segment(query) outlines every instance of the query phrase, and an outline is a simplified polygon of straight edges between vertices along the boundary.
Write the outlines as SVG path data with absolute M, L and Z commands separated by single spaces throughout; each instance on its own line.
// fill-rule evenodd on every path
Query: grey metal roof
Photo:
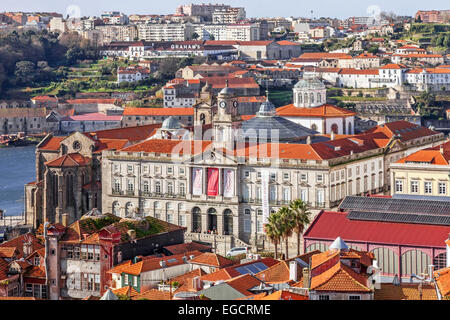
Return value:
M 450 226 L 450 215 L 441 215 L 419 214 L 397 213 L 370 212 L 355 211 L 350 211 L 346 218 L 353 220 L 363 220 L 372 221 L 393 222 L 419 224 L 443 225 Z
M 179 129 L 181 128 L 181 124 L 180 123 L 175 117 L 171 116 L 169 117 L 163 121 L 162 125 L 162 129 L 172 130 L 175 129 Z
M 353 210 L 357 211 L 370 212 L 401 213 L 439 215 L 450 215 L 450 201 L 425 200 L 407 199 L 386 198 L 370 197 L 347 196 L 339 205 L 339 209 L 346 211 Z
M 402 199 L 417 200 L 421 200 L 440 201 L 450 201 L 450 197 L 446 196 L 430 196 L 420 195 L 402 194 L 394 194 L 393 197 L 395 199 Z
M 309 89 L 325 89 L 325 86 L 319 79 L 315 78 L 303 78 L 295 84 L 294 88 Z
M 338 208 L 344 211 L 349 211 L 347 218 L 351 220 L 361 220 L 406 223 L 440 225 L 450 225 L 450 201 L 429 200 L 417 199 L 407 199 L 385 198 L 367 197 L 347 196 L 342 202 Z
M 241 128 L 247 138 L 264 138 L 264 133 L 269 141 L 273 134 L 273 138 L 277 132 L 279 141 L 297 140 L 318 134 L 318 132 L 286 119 L 278 116 L 257 116 L 242 123 Z

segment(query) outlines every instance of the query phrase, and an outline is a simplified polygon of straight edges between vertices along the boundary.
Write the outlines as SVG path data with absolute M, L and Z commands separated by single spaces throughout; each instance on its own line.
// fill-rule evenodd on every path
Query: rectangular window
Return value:
M 289 178 L 289 173 L 283 173 L 283 178 L 284 180 L 288 180 Z
M 261 220 L 257 220 L 257 233 L 263 233 L 263 224 Z
M 167 167 L 167 174 L 173 174 L 173 167 Z
M 306 181 L 307 179 L 307 175 L 305 174 L 301 174 L 301 181 Z
M 81 246 L 81 260 L 87 260 L 87 247 L 85 246 Z
M 185 173 L 185 172 L 184 168 L 179 168 L 179 173 L 180 175 L 184 175 Z
M 418 188 L 419 190 L 419 182 L 417 181 L 411 181 L 411 193 L 417 193 L 419 192 Z
M 329 296 L 327 295 L 319 295 L 319 300 L 329 300 Z
M 270 173 L 270 179 L 272 180 L 276 180 L 277 176 L 277 174 L 275 173 Z
M 249 233 L 251 232 L 251 220 L 244 220 L 244 232 Z
M 133 166 L 131 165 L 127 165 L 127 170 L 128 172 L 132 172 L 133 170 Z
M 444 182 L 439 182 L 439 194 L 442 195 L 446 195 L 446 185 L 448 185 Z
M 317 174 L 317 182 L 323 182 L 323 175 L 321 174 Z
M 308 194 L 307 189 L 301 189 L 300 194 L 300 199 L 305 202 L 309 201 L 308 200 Z
M 74 246 L 74 259 L 75 259 L 79 260 L 80 258 L 80 247 L 78 246 Z
M 358 295 L 350 295 L 349 298 L 349 300 L 361 300 L 361 297 Z
M 184 215 L 180 215 L 179 218 L 179 225 L 185 227 L 186 225 L 186 216 Z
M 360 173 L 360 168 L 358 165 L 356 168 L 356 175 L 359 175 Z
M 88 246 L 88 260 L 94 260 L 94 247 L 92 246 Z
M 350 168 L 348 168 L 348 177 L 351 177 L 352 175 L 352 169 Z
M 431 194 L 432 192 L 432 182 L 425 182 L 424 185 L 424 193 L 427 194 Z
M 245 178 L 249 178 L 250 176 L 250 172 L 248 171 L 244 171 L 244 174 Z
M 395 191 L 398 192 L 403 192 L 403 181 L 401 180 L 396 180 L 395 183 Z

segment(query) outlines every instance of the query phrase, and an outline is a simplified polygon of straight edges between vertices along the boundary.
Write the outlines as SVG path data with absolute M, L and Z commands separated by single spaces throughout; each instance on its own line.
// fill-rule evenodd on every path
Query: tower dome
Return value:
M 257 114 L 257 116 L 275 116 L 276 112 L 276 108 L 274 104 L 272 103 L 267 99 L 266 101 L 262 103 L 259 110 Z
M 326 101 L 326 88 L 322 81 L 316 78 L 306 77 L 297 82 L 293 89 L 294 106 L 302 108 L 311 108 L 323 105 Z
M 177 119 L 172 116 L 171 116 L 164 120 L 161 128 L 165 130 L 174 130 L 182 128 L 180 123 Z
M 222 96 L 231 96 L 235 93 L 234 92 L 229 86 L 229 83 L 227 79 L 226 82 L 226 86 L 220 91 L 219 95 Z

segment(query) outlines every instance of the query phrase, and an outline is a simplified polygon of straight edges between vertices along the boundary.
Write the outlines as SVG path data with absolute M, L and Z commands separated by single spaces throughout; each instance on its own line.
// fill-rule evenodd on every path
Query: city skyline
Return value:
M 371 1 L 346 1 L 347 6 L 341 6 L 330 0 L 323 0 L 313 3 L 305 2 L 298 5 L 296 0 L 281 0 L 282 6 L 279 0 L 275 6 L 270 0 L 250 1 L 229 0 L 216 2 L 223 3 L 233 6 L 245 6 L 248 17 L 288 17 L 292 16 L 297 17 L 317 18 L 322 17 L 340 18 L 341 19 L 353 16 L 367 16 L 372 14 L 378 10 L 389 12 L 393 12 L 398 15 L 408 15 L 412 16 L 418 10 L 436 10 L 445 9 L 445 2 L 440 0 L 431 0 L 426 3 L 416 0 L 408 1 L 408 8 L 405 8 L 405 2 L 389 1 L 385 0 Z M 98 1 L 94 3 L 86 0 L 68 0 L 37 2 L 30 0 L 5 0 L 0 9 L 2 11 L 46 12 L 51 11 L 60 13 L 73 15 L 73 13 L 79 9 L 80 16 L 87 16 L 100 15 L 102 11 L 120 11 L 126 14 L 169 14 L 174 13 L 177 6 L 182 4 L 195 3 L 202 3 L 206 1 L 190 1 L 168 0 L 163 3 L 158 3 L 156 8 L 156 6 L 142 0 L 131 0 L 126 3 L 114 0 L 112 1 Z M 294 9 L 291 7 L 298 6 Z

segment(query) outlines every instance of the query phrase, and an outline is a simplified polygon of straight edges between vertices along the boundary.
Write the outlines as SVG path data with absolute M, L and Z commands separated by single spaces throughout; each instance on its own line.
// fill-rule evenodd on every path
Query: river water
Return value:
M 0 209 L 6 210 L 6 215 L 21 215 L 24 210 L 24 185 L 35 180 L 35 145 L 23 147 L 14 147 L 0 148 Z

